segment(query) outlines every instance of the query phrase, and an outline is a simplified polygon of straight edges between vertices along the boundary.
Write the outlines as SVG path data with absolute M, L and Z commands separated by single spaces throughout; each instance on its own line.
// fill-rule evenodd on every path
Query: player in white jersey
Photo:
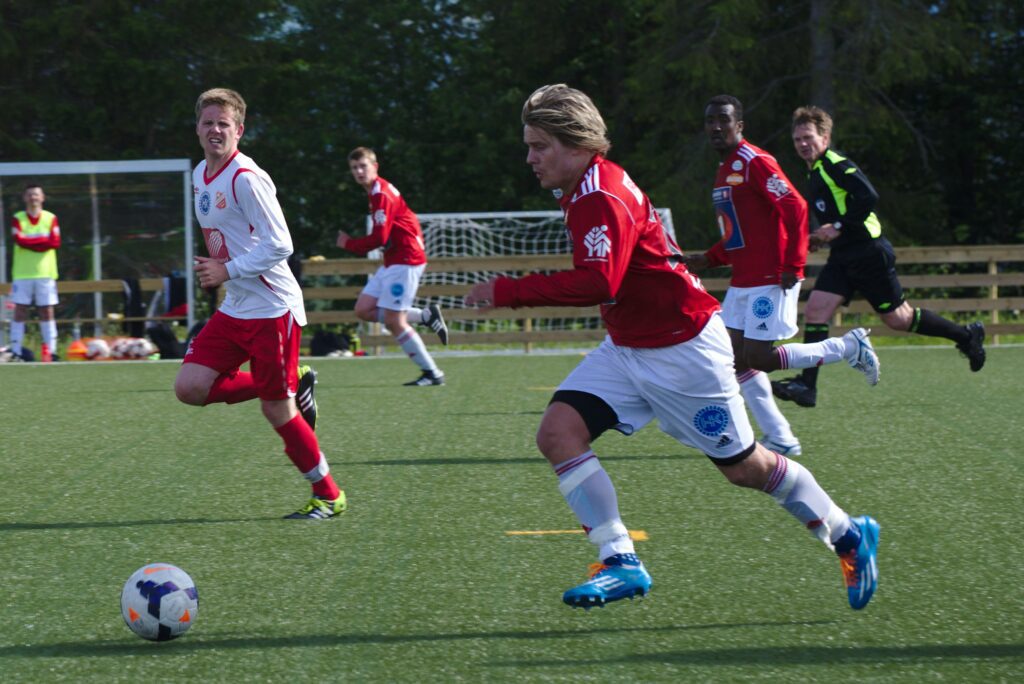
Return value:
M 195 272 L 203 288 L 226 287 L 223 303 L 190 344 L 175 381 L 175 396 L 184 403 L 201 406 L 213 403 L 233 403 L 260 398 L 262 412 L 284 441 L 286 454 L 312 486 L 313 496 L 306 505 L 287 518 L 327 519 L 346 511 L 346 498 L 333 479 L 315 434 L 316 409 L 313 393 L 315 372 L 297 365 L 302 329 L 306 322 L 302 292 L 286 261 L 293 251 L 292 240 L 270 176 L 237 149 L 243 132 L 246 104 L 236 91 L 214 88 L 203 93 L 196 104 L 197 133 L 205 158 L 193 172 L 195 211 L 210 256 L 196 257 Z M 248 361 L 251 371 L 239 370 Z

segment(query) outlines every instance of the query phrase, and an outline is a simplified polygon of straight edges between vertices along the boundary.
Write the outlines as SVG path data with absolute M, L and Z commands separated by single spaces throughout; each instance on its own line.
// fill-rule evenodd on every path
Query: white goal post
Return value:
M 191 329 L 195 321 L 194 304 L 194 280 L 191 265 L 194 253 L 192 227 L 193 196 L 191 176 L 192 164 L 188 158 L 169 159 L 114 161 L 16 162 L 12 163 L 0 163 L 0 200 L 3 196 L 3 182 L 5 178 L 16 177 L 38 181 L 40 176 L 87 176 L 89 180 L 89 192 L 92 204 L 92 272 L 95 280 L 102 280 L 102 250 L 104 242 L 99 216 L 98 197 L 95 176 L 101 174 L 182 173 L 182 209 L 184 232 L 184 260 L 183 269 L 185 273 L 188 308 L 188 328 Z M 8 222 L 2 200 L 0 203 L 0 283 L 7 283 L 7 244 Z M 0 296 L 0 343 L 5 339 L 6 329 L 5 320 L 6 298 Z M 102 294 L 94 293 L 94 305 L 97 317 L 102 315 Z M 61 208 L 57 205 L 53 210 L 61 216 Z

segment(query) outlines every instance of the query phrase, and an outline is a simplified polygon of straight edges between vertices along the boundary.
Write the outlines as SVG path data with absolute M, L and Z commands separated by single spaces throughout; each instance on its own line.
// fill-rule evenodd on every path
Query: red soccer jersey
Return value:
M 345 249 L 360 254 L 364 254 L 383 246 L 383 262 L 385 266 L 398 264 L 417 265 L 426 263 L 425 247 L 420 224 L 416 215 L 408 206 L 397 189 L 382 177 L 378 177 L 369 192 L 369 209 L 372 220 L 372 229 L 369 235 L 361 238 L 351 238 L 346 244 Z
M 698 335 L 719 307 L 718 301 L 704 290 L 699 282 L 677 258 L 682 253 L 667 235 L 652 204 L 621 167 L 598 155 L 594 157 L 573 194 L 560 200 L 572 245 L 574 269 L 546 275 L 534 274 L 519 278 L 499 278 L 495 284 L 495 305 L 513 307 L 555 305 L 590 306 L 600 304 L 602 316 L 612 341 L 618 346 L 643 348 L 664 347 L 684 342 Z
M 794 272 L 802 280 L 808 252 L 808 210 L 806 202 L 794 188 L 774 158 L 761 149 L 743 140 L 719 168 L 712 197 L 723 239 L 706 252 L 710 266 L 732 265 L 731 286 L 746 287 L 779 284 L 782 271 Z

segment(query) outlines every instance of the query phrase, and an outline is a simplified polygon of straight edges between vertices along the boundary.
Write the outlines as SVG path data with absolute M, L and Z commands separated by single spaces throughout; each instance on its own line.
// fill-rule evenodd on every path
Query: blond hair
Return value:
M 353 149 L 347 156 L 348 161 L 355 161 L 363 159 L 367 159 L 372 163 L 377 163 L 377 158 L 374 150 L 370 148 L 362 146 L 360 146 Z
M 803 106 L 796 109 L 793 114 L 791 130 L 793 130 L 798 126 L 808 124 L 813 124 L 820 136 L 824 137 L 831 134 L 833 126 L 833 121 L 830 115 L 824 110 L 816 106 Z
M 605 155 L 612 145 L 607 136 L 607 127 L 600 113 L 590 98 L 584 93 L 565 84 L 554 84 L 540 87 L 527 98 L 522 111 L 522 123 L 541 130 L 553 136 L 565 145 Z
M 213 88 L 202 93 L 197 100 L 195 108 L 197 123 L 203 109 L 209 106 L 218 106 L 223 109 L 232 111 L 235 122 L 239 125 L 243 125 L 246 113 L 246 103 L 240 94 L 234 90 L 223 88 Z

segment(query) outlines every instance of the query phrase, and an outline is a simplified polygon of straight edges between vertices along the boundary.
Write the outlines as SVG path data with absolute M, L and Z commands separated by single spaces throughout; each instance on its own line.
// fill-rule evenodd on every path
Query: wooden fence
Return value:
M 985 264 L 985 272 L 965 273 L 952 272 L 921 275 L 901 275 L 900 280 L 911 302 L 939 312 L 975 314 L 984 318 L 989 336 L 1024 332 L 1024 323 L 1019 320 L 1019 311 L 1024 308 L 1024 297 L 1001 295 L 1000 289 L 1024 287 L 1024 244 L 956 247 L 905 247 L 896 249 L 898 270 L 915 265 L 950 266 L 954 269 L 967 264 Z M 536 331 L 535 320 L 549 318 L 575 318 L 598 315 L 598 307 L 539 307 L 480 312 L 470 308 L 446 308 L 445 315 L 448 322 L 499 320 L 520 321 L 519 330 L 504 332 L 452 332 L 450 344 L 524 344 L 547 342 L 591 342 L 604 338 L 603 329 Z M 493 272 L 523 273 L 571 268 L 571 258 L 561 255 L 520 257 L 437 258 L 430 261 L 427 271 L 452 273 Z M 333 259 L 303 262 L 303 278 L 314 276 L 363 275 L 373 273 L 380 264 L 365 260 Z M 303 289 L 307 300 L 355 300 L 362 286 L 335 287 L 310 286 Z M 358 322 L 353 311 L 307 311 L 310 323 L 331 324 Z M 419 297 L 430 298 L 442 296 L 459 297 L 467 293 L 471 285 L 424 285 L 419 288 Z M 833 322 L 837 332 L 849 329 L 843 323 L 843 314 L 871 312 L 871 307 L 862 299 L 855 299 L 850 306 L 839 310 Z M 721 271 L 726 277 L 707 277 L 702 282 L 711 293 L 721 296 L 728 287 L 728 271 Z M 371 334 L 361 336 L 365 346 L 376 347 L 394 343 L 388 335 Z M 948 289 L 973 289 L 977 296 L 951 298 L 943 295 Z M 879 325 L 873 328 L 873 335 L 908 335 Z M 824 264 L 827 251 L 810 254 L 810 266 Z M 809 276 L 803 284 L 803 292 L 809 292 L 815 280 Z M 1013 318 L 1013 322 L 1000 322 L 1001 314 Z
M 1024 325 L 1018 313 L 1024 308 L 1024 297 L 1004 294 L 1007 287 L 1017 292 L 1024 286 L 1024 245 L 995 245 L 954 247 L 905 247 L 896 249 L 898 269 L 905 272 L 909 266 L 928 265 L 952 272 L 924 274 L 901 274 L 900 279 L 912 303 L 940 312 L 973 314 L 984 319 L 989 336 L 1024 333 Z M 529 348 L 532 343 L 563 342 L 591 342 L 603 339 L 604 329 L 538 330 L 534 322 L 540 319 L 598 317 L 598 307 L 545 307 L 498 310 L 483 312 L 470 308 L 445 308 L 446 319 L 451 323 L 463 321 L 519 321 L 518 330 L 494 332 L 460 332 L 455 324 L 450 343 L 455 345 L 478 344 L 522 344 Z M 430 272 L 463 273 L 486 272 L 523 273 L 566 269 L 572 267 L 568 255 L 544 255 L 540 256 L 435 258 L 427 265 Z M 310 286 L 304 288 L 309 324 L 349 324 L 359 322 L 351 308 L 362 286 Z M 372 274 L 379 262 L 359 259 L 304 260 L 303 275 L 305 281 L 313 281 L 318 276 L 359 276 Z M 123 292 L 124 286 L 121 280 L 58 281 L 59 294 Z M 439 285 L 420 286 L 419 296 L 426 298 L 464 296 L 471 286 L 463 284 Z M 849 307 L 839 310 L 833 322 L 837 332 L 844 330 L 844 314 L 871 312 L 868 303 L 858 297 Z M 394 344 L 391 336 L 379 333 L 379 328 L 361 336 L 364 346 L 376 348 Z M 707 277 L 702 280 L 708 291 L 720 296 L 728 287 L 727 270 L 724 277 Z M 142 291 L 150 294 L 165 286 L 162 277 L 139 280 Z M 341 310 L 317 310 L 312 304 L 319 301 L 344 302 Z M 976 296 L 950 298 L 945 292 L 951 289 L 971 289 Z M 955 272 L 965 264 L 985 264 L 985 272 Z M 873 335 L 907 335 L 879 325 L 874 327 Z M 823 264 L 827 254 L 819 252 L 810 255 L 810 266 Z M 59 324 L 100 322 L 93 319 L 66 319 L 58 319 Z M 803 292 L 810 292 L 815 278 L 808 276 L 803 285 Z M 9 294 L 10 285 L 0 283 L 0 295 Z M 143 317 L 118 319 L 126 321 L 148 320 Z

